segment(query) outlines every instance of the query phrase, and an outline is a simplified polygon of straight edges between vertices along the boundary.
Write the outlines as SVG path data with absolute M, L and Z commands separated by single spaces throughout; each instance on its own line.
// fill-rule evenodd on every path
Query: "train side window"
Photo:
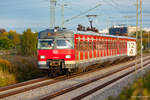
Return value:
M 101 40 L 102 39 L 99 39 L 98 44 L 98 50 L 101 50 L 101 45 L 102 47 Z
M 110 38 L 110 49 L 112 49 L 112 42 Z
M 106 48 L 105 38 L 103 41 L 103 46 L 104 46 L 103 50 L 107 49 Z
M 112 40 L 112 49 L 114 49 L 114 40 Z
M 79 40 L 77 38 L 76 43 L 76 50 L 79 51 Z
M 96 42 L 97 41 L 93 40 L 93 50 L 96 50 Z
M 106 49 L 105 48 L 105 43 L 103 38 L 102 43 L 102 50 Z
M 84 41 L 80 40 L 80 51 L 83 51 L 83 42 Z
M 101 42 L 101 50 L 103 50 L 103 40 L 102 38 L 100 44 Z
M 104 41 L 104 50 L 107 50 L 107 42 L 105 38 Z
M 115 49 L 115 40 L 113 40 L 113 49 Z

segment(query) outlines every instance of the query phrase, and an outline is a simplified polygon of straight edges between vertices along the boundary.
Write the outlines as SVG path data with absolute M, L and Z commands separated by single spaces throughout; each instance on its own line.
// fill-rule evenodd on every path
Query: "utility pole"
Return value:
M 107 22 L 107 27 L 108 33 L 109 35 L 109 31 L 110 23 L 110 17 L 108 17 Z
M 62 23 L 61 28 L 64 28 L 64 6 L 66 6 L 68 5 L 63 3 L 61 6 L 61 17 Z
M 108 33 L 109 35 L 109 29 L 112 25 L 111 18 L 113 17 L 108 17 L 107 21 L 107 25 Z
M 149 52 L 150 40 L 150 35 L 149 37 L 150 33 L 150 32 L 147 33 L 148 37 L 148 41 L 147 48 Z
M 53 29 L 55 26 L 55 10 L 56 4 L 56 0 L 50 0 L 50 29 Z
M 137 4 L 136 2 L 136 54 L 138 53 L 137 44 L 138 46 L 137 42 L 138 44 L 137 39 L 138 41 L 138 14 L 139 16 L 138 11 L 138 7 L 139 9 L 138 4 L 139 6 L 138 1 L 140 0 L 136 0 Z M 136 74 L 137 72 L 137 58 L 138 60 L 137 56 L 136 57 L 135 66 Z
M 129 23 L 128 22 L 129 19 L 134 17 L 136 16 L 124 16 L 124 18 L 126 18 L 127 29 L 129 27 Z M 129 37 L 129 32 L 128 35 Z
M 143 70 L 143 40 L 142 42 L 143 38 L 142 25 L 142 0 L 140 0 L 140 29 L 141 41 L 141 67 Z
M 64 4 L 62 4 L 61 6 L 61 10 L 62 14 L 61 12 L 62 23 L 61 28 L 65 27 L 64 26 Z

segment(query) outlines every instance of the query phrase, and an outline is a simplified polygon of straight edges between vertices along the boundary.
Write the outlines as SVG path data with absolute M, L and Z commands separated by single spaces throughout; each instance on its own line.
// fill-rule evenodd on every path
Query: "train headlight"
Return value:
M 71 55 L 66 55 L 65 58 L 71 58 Z
M 40 56 L 40 59 L 45 59 L 45 56 Z

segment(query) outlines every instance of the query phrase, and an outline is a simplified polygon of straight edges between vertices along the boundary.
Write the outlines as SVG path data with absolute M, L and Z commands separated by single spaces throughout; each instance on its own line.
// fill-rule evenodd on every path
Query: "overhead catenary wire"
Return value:
M 81 13 L 77 15 L 72 17 L 72 18 L 65 20 L 65 22 L 68 22 L 81 16 L 89 12 L 90 11 L 91 11 L 96 8 L 100 6 L 102 4 L 99 4 L 94 7 L 86 11 L 82 12 Z

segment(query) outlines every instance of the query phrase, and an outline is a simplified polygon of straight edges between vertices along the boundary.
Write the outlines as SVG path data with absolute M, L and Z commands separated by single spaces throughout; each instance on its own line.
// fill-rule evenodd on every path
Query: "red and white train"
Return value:
M 39 32 L 38 41 L 38 64 L 40 69 L 44 69 L 47 70 L 51 74 L 55 73 L 59 73 L 64 70 L 72 71 L 72 69 L 81 68 L 85 68 L 93 64 L 102 63 L 109 61 L 113 61 L 122 57 L 127 57 L 128 49 L 128 43 L 133 43 L 133 46 L 135 46 L 136 40 L 137 39 L 129 37 L 121 36 L 105 35 L 92 32 L 73 31 L 65 29 L 61 30 L 62 29 L 52 30 L 48 29 L 43 31 Z M 133 50 L 131 50 L 131 53 L 133 53 Z

